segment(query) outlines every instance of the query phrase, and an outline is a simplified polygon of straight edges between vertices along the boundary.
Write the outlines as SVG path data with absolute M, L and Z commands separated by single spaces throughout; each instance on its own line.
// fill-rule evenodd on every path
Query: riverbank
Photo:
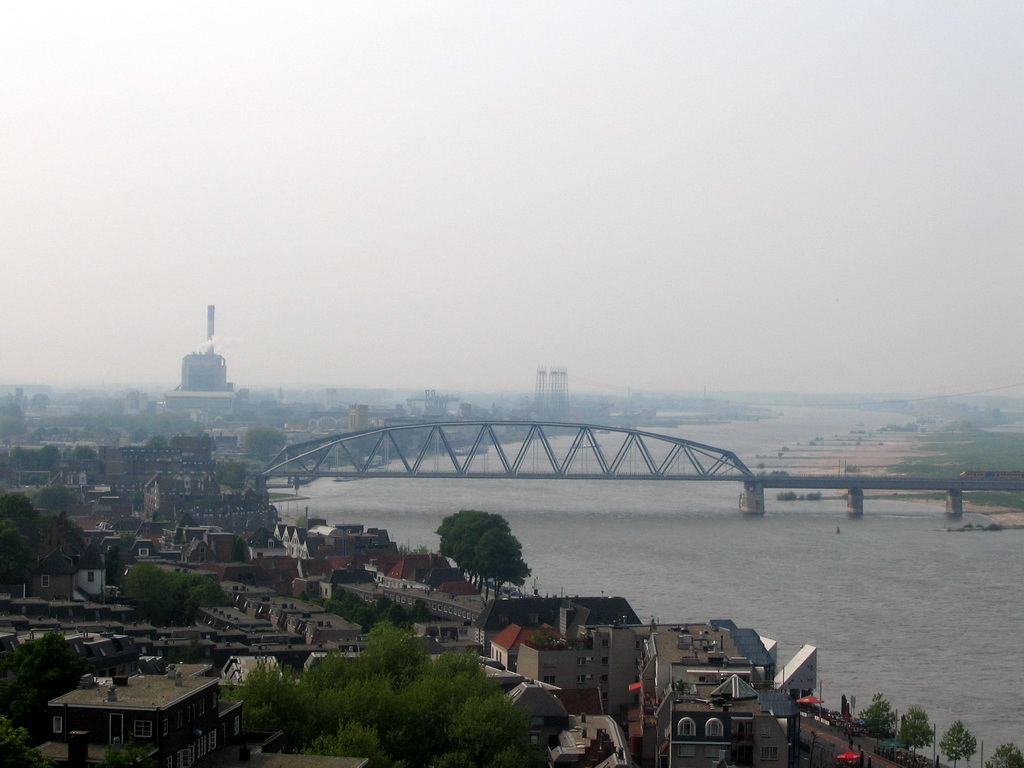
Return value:
M 809 446 L 797 446 L 791 453 L 789 471 L 810 474 L 832 475 L 845 472 L 869 475 L 881 475 L 895 473 L 911 464 L 940 464 L 953 461 L 953 457 L 936 444 L 937 431 L 919 433 L 876 432 L 865 434 L 856 432 L 819 441 Z M 996 506 L 971 502 L 968 495 L 963 504 L 964 512 L 981 515 L 1005 528 L 1024 528 L 1024 509 L 1011 506 Z M 946 500 L 938 498 L 927 498 L 919 492 L 868 491 L 866 497 L 898 498 L 910 502 L 944 506 Z M 1007 457 L 1007 466 L 1019 464 L 1017 457 Z M 954 436 L 962 433 L 949 433 Z

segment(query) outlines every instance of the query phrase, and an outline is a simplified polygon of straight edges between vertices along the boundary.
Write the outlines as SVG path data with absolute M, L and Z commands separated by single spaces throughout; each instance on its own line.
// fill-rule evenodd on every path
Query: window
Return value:
M 233 725 L 234 733 L 236 736 L 240 734 L 240 716 L 235 716 Z
M 760 756 L 761 760 L 778 760 L 778 746 L 762 746 L 760 749 Z
M 211 752 L 217 748 L 217 733 L 216 729 L 209 732 L 209 748 Z
M 162 735 L 167 735 L 169 731 L 169 718 L 163 718 Z
M 174 757 L 172 756 L 168 756 L 166 760 L 166 768 L 174 768 Z
M 61 734 L 63 731 L 63 718 L 60 716 L 54 716 L 52 722 L 53 734 Z
M 587 657 L 580 656 L 582 657 L 577 657 L 576 662 L 577 666 L 582 666 L 586 664 L 587 662 Z
M 41 587 L 48 588 L 50 585 L 50 576 L 46 574 L 42 574 L 40 578 L 41 579 L 40 583 Z
M 690 717 L 684 717 L 679 720 L 677 727 L 677 733 L 681 736 L 690 736 L 695 735 L 696 731 L 695 723 Z
M 709 745 L 705 747 L 705 757 L 718 758 L 721 751 L 723 751 L 720 746 L 714 745 Z
M 602 665 L 607 666 L 609 662 L 609 657 L 605 656 L 601 658 L 601 663 Z
M 708 737 L 721 737 L 724 731 L 722 722 L 716 718 L 712 718 L 707 721 L 705 728 L 705 735 Z
M 605 648 L 609 647 L 609 640 L 607 637 L 603 637 L 601 641 L 601 647 Z
M 152 738 L 153 726 L 152 721 L 138 719 L 134 721 L 134 735 L 139 738 L 147 739 Z
M 696 757 L 696 745 L 690 744 L 679 744 L 676 748 L 676 753 L 677 757 Z
M 577 684 L 585 684 L 588 676 L 584 674 L 580 674 L 579 676 L 578 674 L 576 680 Z
M 762 725 L 760 728 L 760 735 L 762 738 L 766 738 L 770 737 L 770 728 L 766 725 Z
M 93 571 L 88 571 L 87 574 L 87 581 L 91 583 L 95 581 L 95 572 Z
M 149 556 L 150 552 L 149 548 L 144 547 L 139 549 L 139 556 L 146 557 L 144 556 Z
M 542 677 L 542 682 L 548 684 L 555 685 L 555 675 L 546 675 Z

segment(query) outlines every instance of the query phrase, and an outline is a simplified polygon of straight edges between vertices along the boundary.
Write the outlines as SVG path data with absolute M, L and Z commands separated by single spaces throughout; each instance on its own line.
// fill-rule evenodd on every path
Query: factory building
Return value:
M 182 361 L 181 383 L 174 391 L 166 393 L 165 402 L 168 410 L 210 415 L 229 413 L 233 411 L 236 398 L 233 384 L 227 381 L 226 359 L 214 352 L 215 306 L 209 304 L 207 322 L 207 341 L 194 352 L 185 356 Z

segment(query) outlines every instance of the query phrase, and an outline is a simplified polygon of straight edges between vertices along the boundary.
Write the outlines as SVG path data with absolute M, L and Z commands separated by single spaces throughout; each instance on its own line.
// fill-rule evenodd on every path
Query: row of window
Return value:
M 705 722 L 705 729 L 704 736 L 709 737 L 721 737 L 725 734 L 725 729 L 722 721 L 717 718 L 711 718 Z M 684 717 L 679 720 L 677 727 L 677 733 L 681 736 L 693 736 L 697 735 L 697 727 L 695 722 L 692 718 Z

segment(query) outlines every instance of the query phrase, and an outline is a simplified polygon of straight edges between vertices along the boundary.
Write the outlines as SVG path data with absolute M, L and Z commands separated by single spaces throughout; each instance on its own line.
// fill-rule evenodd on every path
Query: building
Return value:
M 89 745 L 105 748 L 131 739 L 152 745 L 151 756 L 160 768 L 200 765 L 205 756 L 229 744 L 240 743 L 242 736 L 242 702 L 220 700 L 219 678 L 202 676 L 210 669 L 207 665 L 181 665 L 164 675 L 140 675 L 114 678 L 113 685 L 98 685 L 87 677 L 80 688 L 49 701 L 52 739 L 40 748 L 42 752 L 66 764 L 83 755 Z
M 227 381 L 226 360 L 214 352 L 214 321 L 215 309 L 212 304 L 208 308 L 207 341 L 194 352 L 187 355 L 182 359 L 181 382 L 175 391 L 165 393 L 165 405 L 170 410 L 181 412 L 200 412 L 213 415 L 233 412 L 236 398 L 233 385 Z
M 663 701 L 657 712 L 659 731 L 668 735 L 668 768 L 706 768 L 709 762 L 724 760 L 731 766 L 750 766 L 754 768 L 796 768 L 799 757 L 799 712 L 793 700 L 784 694 L 772 693 L 760 694 L 736 674 L 719 685 L 700 684 L 694 687 L 695 693 L 671 692 Z

